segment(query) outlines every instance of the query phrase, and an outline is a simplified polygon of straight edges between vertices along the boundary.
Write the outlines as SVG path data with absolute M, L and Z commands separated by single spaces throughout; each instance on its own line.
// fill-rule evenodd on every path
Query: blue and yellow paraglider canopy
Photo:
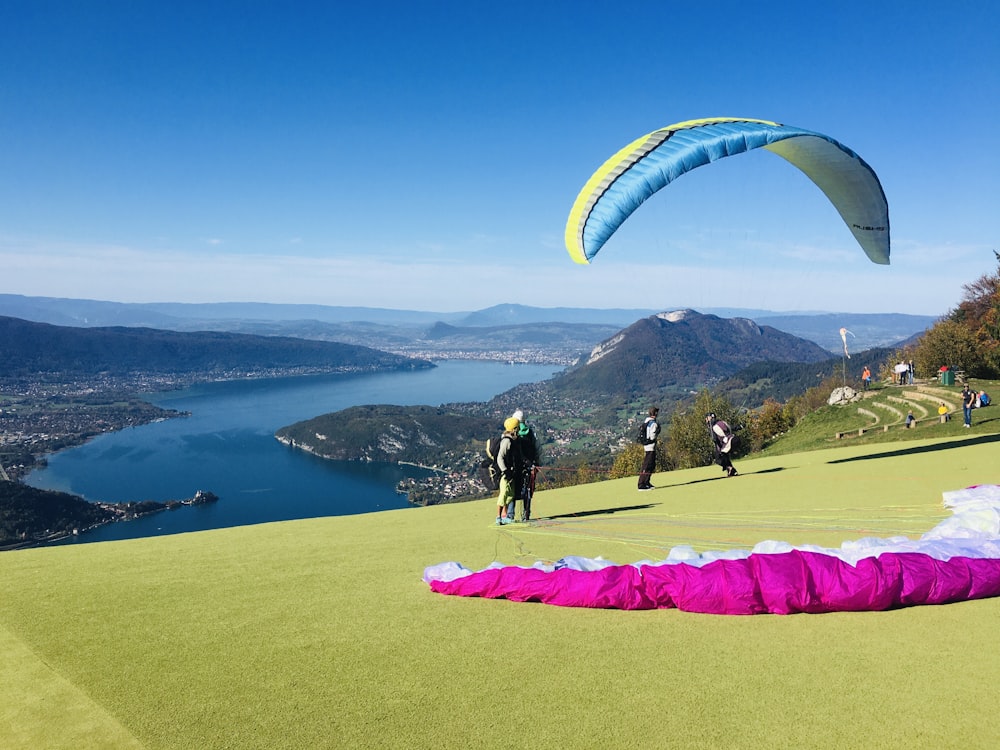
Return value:
M 632 142 L 606 161 L 588 181 L 578 196 L 569 215 L 565 236 L 566 247 L 575 262 L 588 264 L 619 226 L 648 198 L 684 173 L 722 158 L 760 148 L 776 153 L 802 171 L 821 189 L 837 210 L 870 260 L 879 264 L 889 264 L 890 242 L 887 200 L 877 176 L 868 164 L 848 148 L 826 135 L 765 120 L 727 118 L 711 118 L 683 122 L 655 131 Z

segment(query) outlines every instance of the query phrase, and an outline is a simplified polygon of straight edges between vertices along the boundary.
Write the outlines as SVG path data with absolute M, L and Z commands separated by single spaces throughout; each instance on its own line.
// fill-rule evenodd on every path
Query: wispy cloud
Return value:
M 772 251 L 766 262 L 716 259 L 707 265 L 687 255 L 672 253 L 665 261 L 684 257 L 688 262 L 625 262 L 620 254 L 609 254 L 588 267 L 575 264 L 563 253 L 543 253 L 534 264 L 506 263 L 498 253 L 470 254 L 460 261 L 431 253 L 399 250 L 395 258 L 264 253 L 154 251 L 117 246 L 61 246 L 0 240 L 0 265 L 5 272 L 0 292 L 45 296 L 83 297 L 119 301 L 248 301 L 355 305 L 447 311 L 479 309 L 506 301 L 545 307 L 703 308 L 728 306 L 781 310 L 814 310 L 940 314 L 960 299 L 961 286 L 977 276 L 970 264 L 939 262 L 936 274 L 927 275 L 920 263 L 896 262 L 890 267 L 873 265 L 865 258 L 846 264 L 789 264 Z M 807 259 L 813 248 L 796 248 Z M 994 265 L 983 263 L 984 274 Z

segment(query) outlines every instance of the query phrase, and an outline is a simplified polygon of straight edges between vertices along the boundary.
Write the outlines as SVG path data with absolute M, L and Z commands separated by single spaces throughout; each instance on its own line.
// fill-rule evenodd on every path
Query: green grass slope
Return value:
M 424 566 L 453 559 L 476 569 L 496 561 L 525 565 L 574 553 L 625 562 L 662 558 L 673 545 L 687 543 L 701 549 L 747 546 L 766 538 L 831 545 L 868 535 L 920 535 L 945 516 L 940 493 L 974 484 L 1000 482 L 996 458 L 1000 438 L 979 425 L 956 437 L 875 446 L 862 444 L 737 462 L 742 476 L 725 480 L 716 466 L 654 476 L 654 492 L 637 493 L 634 478 L 550 491 L 536 496 L 537 524 L 494 527 L 494 501 L 272 524 L 130 541 L 7 552 L 0 558 L 0 746 L 6 748 L 715 748 L 993 748 L 1000 737 L 995 722 L 1000 659 L 995 646 L 1000 599 L 873 613 L 740 617 L 698 615 L 673 610 L 637 612 L 574 609 L 434 595 L 420 579 Z
M 912 386 L 885 386 L 864 393 L 861 400 L 848 404 L 823 407 L 807 415 L 789 432 L 763 451 L 761 455 L 775 455 L 835 446 L 839 444 L 872 444 L 908 441 L 923 438 L 939 439 L 960 436 L 963 432 L 961 387 L 943 387 L 930 383 L 923 382 Z M 1000 432 L 1000 409 L 993 405 L 973 411 L 973 420 L 979 431 Z M 979 381 L 976 386 L 995 393 L 1000 383 L 996 381 Z M 940 422 L 938 409 L 943 403 L 951 419 Z M 916 421 L 908 428 L 905 421 L 910 412 Z

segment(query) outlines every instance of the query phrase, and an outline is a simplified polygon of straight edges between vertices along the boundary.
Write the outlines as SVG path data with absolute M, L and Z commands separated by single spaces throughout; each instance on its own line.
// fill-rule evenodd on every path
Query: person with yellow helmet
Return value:
M 512 504 L 515 498 L 515 449 L 514 445 L 521 422 L 513 416 L 504 420 L 504 429 L 496 459 L 501 475 L 497 505 L 496 525 L 506 525 L 513 521 L 513 514 L 508 513 L 508 504 Z

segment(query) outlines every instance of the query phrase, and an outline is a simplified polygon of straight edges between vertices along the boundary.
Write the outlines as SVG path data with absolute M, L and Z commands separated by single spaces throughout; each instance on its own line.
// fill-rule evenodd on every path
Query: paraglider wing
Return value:
M 477 572 L 452 561 L 425 568 L 424 579 L 433 592 L 449 595 L 500 598 L 522 602 L 534 601 L 561 606 L 632 610 L 662 608 L 726 615 L 813 613 L 844 611 L 876 611 L 899 607 L 937 604 L 1000 596 L 1000 485 L 982 485 L 946 493 L 943 502 L 954 513 L 918 539 L 867 537 L 830 548 L 763 540 L 751 550 L 697 552 L 690 547 L 674 547 L 663 561 L 619 565 L 602 558 L 565 557 L 553 564 L 540 562 L 529 568 L 494 564 Z
M 710 118 L 679 123 L 643 136 L 619 151 L 595 172 L 579 194 L 570 212 L 565 233 L 566 246 L 574 261 L 585 264 L 590 262 L 620 225 L 648 198 L 684 173 L 722 158 L 758 148 L 764 148 L 782 157 L 806 174 L 825 194 L 837 210 L 869 258 L 877 264 L 888 264 L 890 245 L 887 201 L 877 176 L 868 164 L 852 151 L 828 136 L 802 129 L 764 120 L 721 118 Z

